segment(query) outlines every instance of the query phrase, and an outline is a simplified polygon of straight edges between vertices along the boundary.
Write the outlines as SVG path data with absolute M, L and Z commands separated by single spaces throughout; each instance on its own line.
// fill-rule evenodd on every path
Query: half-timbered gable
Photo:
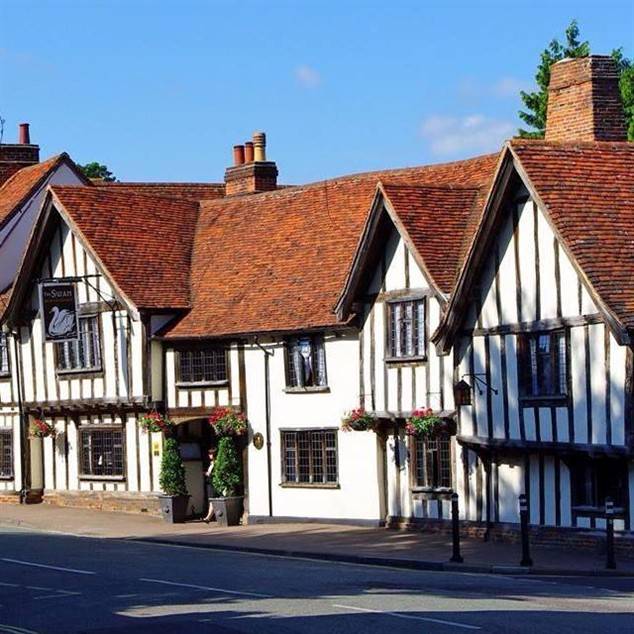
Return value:
M 162 356 L 150 338 L 162 323 L 162 315 L 172 316 L 188 302 L 188 290 L 181 290 L 188 277 L 188 257 L 165 255 L 169 263 L 157 262 L 157 251 L 167 235 L 177 244 L 180 239 L 186 250 L 187 232 L 168 225 L 176 214 L 196 220 L 197 204 L 101 191 L 94 187 L 51 188 L 30 241 L 5 314 L 6 327 L 16 335 L 16 380 L 21 382 L 22 408 L 30 417 L 54 425 L 57 436 L 30 440 L 30 486 L 54 494 L 83 491 L 142 492 L 157 491 L 162 435 L 140 429 L 136 418 L 162 399 Z M 60 343 L 45 341 L 40 306 L 40 283 L 65 280 L 73 282 L 76 289 L 79 320 L 79 340 Z
M 523 491 L 529 495 L 531 523 L 550 526 L 598 527 L 605 497 L 612 496 L 621 513 L 620 528 L 631 526 L 631 494 L 634 469 L 631 460 L 631 350 L 628 327 L 629 314 L 623 305 L 630 293 L 628 281 L 619 285 L 617 296 L 607 266 L 611 266 L 616 279 L 624 279 L 615 260 L 621 256 L 624 266 L 632 255 L 627 236 L 631 230 L 631 173 L 633 156 L 630 144 L 557 145 L 540 142 L 513 141 L 507 148 L 488 207 L 444 321 L 436 335 L 441 349 L 450 350 L 450 340 L 458 363 L 455 380 L 465 380 L 471 387 L 470 404 L 460 406 L 458 438 L 462 446 L 465 518 L 506 522 L 517 522 L 517 498 Z
M 450 494 L 456 481 L 453 457 L 455 442 L 448 438 L 428 440 L 407 438 L 403 421 L 417 409 L 430 408 L 440 416 L 451 420 L 454 416 L 452 355 L 438 355 L 429 338 L 438 325 L 458 270 L 466 235 L 470 230 L 472 216 L 478 213 L 495 162 L 482 162 L 479 179 L 465 185 L 446 184 L 418 185 L 383 182 L 379 185 L 346 285 L 337 307 L 343 317 L 352 309 L 357 313 L 359 324 L 359 384 L 360 406 L 378 416 L 387 432 L 385 466 L 387 477 L 387 513 L 393 522 L 405 518 L 448 518 Z
M 0 297 L 0 310 L 4 311 L 10 295 L 10 290 L 31 230 L 49 184 L 85 184 L 85 179 L 78 171 L 71 159 L 65 153 L 42 162 L 24 167 L 8 177 L 0 188 L 0 289 L 6 290 Z M 15 343 L 10 331 L 4 326 L 0 339 L 0 490 L 17 491 L 23 488 L 20 433 L 19 402 L 19 392 L 20 388 Z M 2 146 L 6 148 L 35 150 L 35 161 L 39 150 L 36 146 L 20 144 L 13 146 Z

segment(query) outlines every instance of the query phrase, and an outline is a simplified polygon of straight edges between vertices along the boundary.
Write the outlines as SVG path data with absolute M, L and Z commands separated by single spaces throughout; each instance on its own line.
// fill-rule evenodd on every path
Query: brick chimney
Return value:
M 25 167 L 39 163 L 39 146 L 30 143 L 29 123 L 21 123 L 19 126 L 19 142 L 14 144 L 8 144 L 4 143 L 0 144 L 0 186 L 17 171 Z
M 609 56 L 594 55 L 582 58 L 567 58 L 552 65 L 549 92 L 545 138 L 549 141 L 561 142 L 584 141 L 627 141 L 627 134 L 623 107 L 618 84 L 618 72 L 615 61 Z
M 253 134 L 253 140 L 240 146 L 234 146 L 234 165 L 225 170 L 226 196 L 264 192 L 276 190 L 278 171 L 275 162 L 266 161 L 266 138 L 264 133 L 257 132 Z

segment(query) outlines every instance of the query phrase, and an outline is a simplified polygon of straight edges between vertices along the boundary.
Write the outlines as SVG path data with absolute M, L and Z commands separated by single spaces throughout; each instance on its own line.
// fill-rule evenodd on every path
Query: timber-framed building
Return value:
M 267 159 L 263 133 L 235 151 L 223 183 L 106 183 L 86 181 L 66 154 L 41 163 L 25 129 L 20 144 L 0 146 L 0 257 L 4 287 L 0 362 L 0 485 L 6 496 L 68 504 L 153 511 L 162 447 L 162 435 L 139 428 L 138 417 L 157 408 L 175 421 L 186 461 L 191 515 L 204 511 L 204 455 L 214 440 L 206 420 L 215 406 L 235 406 L 248 416 L 250 431 L 243 450 L 245 521 L 320 520 L 389 525 L 442 525 L 449 517 L 451 493 L 458 492 L 463 526 L 482 532 L 517 530 L 519 494 L 529 495 L 531 526 L 544 537 L 564 534 L 581 543 L 604 524 L 602 508 L 608 495 L 615 500 L 619 533 L 632 536 L 634 513 L 633 341 L 634 331 L 634 145 L 627 142 L 615 67 L 609 57 L 594 56 L 556 63 L 552 71 L 546 139 L 508 141 L 499 153 L 456 162 L 347 176 L 302 186 L 277 186 L 277 165 Z M 44 341 L 37 286 L 44 280 L 73 280 L 79 297 L 80 336 L 77 342 L 56 343 Z M 427 440 L 406 436 L 405 420 L 418 408 L 430 408 L 447 423 L 445 433 Z M 360 407 L 377 416 L 377 432 L 343 432 L 339 423 L 345 412 Z M 37 417 L 55 426 L 56 438 L 28 438 L 29 421 Z

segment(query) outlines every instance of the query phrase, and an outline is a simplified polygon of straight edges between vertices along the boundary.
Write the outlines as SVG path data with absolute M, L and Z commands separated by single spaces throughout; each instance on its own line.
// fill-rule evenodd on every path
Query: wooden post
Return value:
M 521 528 L 522 558 L 520 564 L 522 566 L 532 566 L 533 562 L 530 556 L 529 539 L 529 516 L 527 495 L 521 494 L 519 498 L 520 522 Z
M 450 561 L 457 563 L 463 563 L 463 558 L 460 552 L 460 534 L 459 517 L 458 494 L 454 492 L 451 496 L 452 529 L 453 552 Z
M 614 547 L 614 504 L 611 497 L 607 497 L 605 501 L 606 536 L 606 569 L 616 569 L 616 565 Z

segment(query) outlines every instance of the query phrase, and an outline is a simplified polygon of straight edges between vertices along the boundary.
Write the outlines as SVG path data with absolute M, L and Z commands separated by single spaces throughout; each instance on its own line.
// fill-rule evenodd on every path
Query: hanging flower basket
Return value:
M 247 433 L 247 423 L 246 418 L 243 413 L 237 411 L 230 407 L 217 407 L 213 409 L 208 421 L 217 436 L 221 437 L 228 436 L 239 436 Z
M 174 427 L 174 423 L 164 415 L 154 411 L 138 418 L 138 422 L 141 428 L 149 432 L 162 432 L 167 435 L 170 434 Z
M 451 422 L 434 414 L 431 408 L 416 409 L 406 421 L 405 431 L 407 435 L 418 437 L 430 438 L 444 433 L 451 434 L 452 430 Z
M 41 419 L 33 419 L 30 426 L 30 432 L 29 434 L 31 438 L 41 438 L 50 437 L 54 438 L 57 434 L 57 430 L 53 424 Z
M 343 418 L 341 427 L 343 431 L 363 431 L 374 430 L 377 421 L 376 416 L 368 412 L 363 408 L 357 408 L 346 414 Z

